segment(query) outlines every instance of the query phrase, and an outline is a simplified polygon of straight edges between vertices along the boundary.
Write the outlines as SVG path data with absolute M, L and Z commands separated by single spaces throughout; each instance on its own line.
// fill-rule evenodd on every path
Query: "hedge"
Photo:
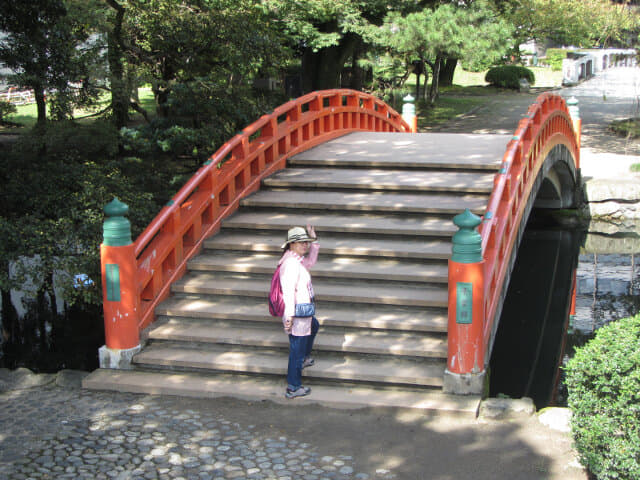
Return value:
M 573 413 L 571 422 L 574 441 L 582 463 L 599 480 L 640 480 L 640 313 L 634 317 L 615 321 L 601 328 L 590 342 L 576 351 L 575 355 L 568 363 L 566 369 L 566 381 L 568 389 L 568 404 Z
M 492 85 L 504 88 L 516 89 L 520 89 L 520 79 L 526 79 L 531 86 L 535 83 L 535 76 L 533 72 L 525 67 L 513 65 L 504 65 L 490 68 L 485 76 L 485 81 Z

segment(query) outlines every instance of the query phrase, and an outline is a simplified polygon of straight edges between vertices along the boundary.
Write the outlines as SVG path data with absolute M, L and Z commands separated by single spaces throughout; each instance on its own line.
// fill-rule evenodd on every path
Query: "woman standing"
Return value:
M 284 253 L 279 262 L 280 268 L 280 279 L 285 307 L 284 313 L 282 318 L 285 332 L 289 335 L 290 346 L 287 379 L 286 398 L 293 398 L 308 395 L 312 389 L 303 386 L 301 381 L 302 369 L 315 364 L 314 359 L 310 356 L 314 340 L 319 327 L 315 314 L 314 294 L 309 269 L 316 263 L 319 247 L 313 226 L 307 225 L 306 231 L 303 227 L 294 227 L 289 229 L 286 242 L 282 246 Z

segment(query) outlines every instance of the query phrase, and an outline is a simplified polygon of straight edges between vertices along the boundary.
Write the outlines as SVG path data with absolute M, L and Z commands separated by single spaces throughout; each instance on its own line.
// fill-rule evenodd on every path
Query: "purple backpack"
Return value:
M 271 285 L 269 295 L 269 311 L 272 316 L 281 317 L 284 313 L 285 306 L 283 298 L 282 288 L 280 280 L 280 271 L 281 263 L 276 269 L 274 273 L 271 281 Z

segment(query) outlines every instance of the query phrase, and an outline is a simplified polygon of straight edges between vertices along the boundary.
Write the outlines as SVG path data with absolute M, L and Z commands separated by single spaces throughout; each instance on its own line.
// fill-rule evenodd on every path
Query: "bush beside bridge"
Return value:
M 613 322 L 600 329 L 593 340 L 578 350 L 567 366 L 568 403 L 573 413 L 572 430 L 576 448 L 583 464 L 598 480 L 635 480 L 640 478 L 640 313 L 634 317 Z

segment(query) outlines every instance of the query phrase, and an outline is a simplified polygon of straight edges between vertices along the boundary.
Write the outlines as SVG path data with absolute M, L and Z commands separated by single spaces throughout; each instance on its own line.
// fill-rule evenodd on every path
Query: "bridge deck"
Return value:
M 289 162 L 292 166 L 314 164 L 369 167 L 469 169 L 496 171 L 499 167 L 510 135 L 491 135 L 432 133 L 402 134 L 390 133 L 360 132 L 347 135 L 323 144 L 297 156 Z
M 271 274 L 277 262 L 285 230 L 294 225 L 314 224 L 320 237 L 321 253 L 313 272 L 322 328 L 315 343 L 317 364 L 304 371 L 304 382 L 314 387 L 311 397 L 297 400 L 317 402 L 328 405 L 381 406 L 474 414 L 479 398 L 446 396 L 441 389 L 446 360 L 447 296 L 447 260 L 451 253 L 452 217 L 467 208 L 481 215 L 485 210 L 496 172 L 499 168 L 510 135 L 354 133 L 333 140 L 289 159 L 289 167 L 264 180 L 262 189 L 242 201 L 240 210 L 224 221 L 220 232 L 205 242 L 203 252 L 190 262 L 187 274 L 172 287 L 172 296 L 155 311 L 159 320 L 144 333 L 149 344 L 134 358 L 135 372 L 116 371 L 109 380 L 104 369 L 85 380 L 87 387 L 208 396 L 221 395 L 276 399 L 284 393 L 288 343 L 279 319 L 268 316 L 266 298 Z

